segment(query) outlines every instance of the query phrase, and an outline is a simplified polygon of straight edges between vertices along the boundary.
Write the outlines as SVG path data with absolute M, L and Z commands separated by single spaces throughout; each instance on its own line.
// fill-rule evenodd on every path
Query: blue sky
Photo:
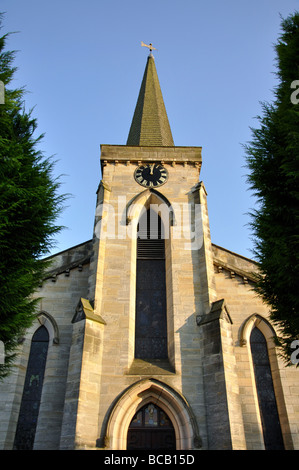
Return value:
M 100 144 L 125 144 L 137 99 L 148 51 L 140 45 L 141 41 L 156 45 L 155 61 L 175 144 L 179 146 L 202 146 L 203 164 L 200 178 L 207 188 L 212 242 L 247 257 L 252 257 L 252 244 L 248 213 L 255 203 L 247 184 L 243 145 L 251 139 L 250 126 L 257 127 L 262 101 L 271 101 L 276 82 L 274 45 L 280 33 L 281 16 L 285 17 L 299 9 L 299 0 L 152 0 L 148 2 L 132 0 L 50 0 L 1 0 L 1 11 L 6 12 L 2 32 L 19 32 L 10 37 L 7 46 L 8 50 L 17 50 L 15 64 L 18 68 L 13 86 L 26 86 L 26 109 L 34 108 L 33 115 L 38 119 L 38 132 L 46 134 L 40 146 L 46 157 L 52 155 L 57 160 L 54 177 L 63 174 L 61 192 L 72 194 L 59 222 L 67 227 L 58 237 L 53 254 L 92 238 L 97 186 L 101 178 L 100 165 Z

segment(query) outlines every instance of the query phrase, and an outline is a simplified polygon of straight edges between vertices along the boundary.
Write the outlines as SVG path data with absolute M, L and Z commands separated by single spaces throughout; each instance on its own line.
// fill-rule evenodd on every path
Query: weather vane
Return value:
M 150 49 L 150 52 L 152 52 L 152 50 L 157 50 L 156 48 L 152 46 L 152 43 L 151 43 L 148 45 L 144 43 L 142 42 L 144 41 L 141 41 L 141 45 L 142 47 L 146 47 Z

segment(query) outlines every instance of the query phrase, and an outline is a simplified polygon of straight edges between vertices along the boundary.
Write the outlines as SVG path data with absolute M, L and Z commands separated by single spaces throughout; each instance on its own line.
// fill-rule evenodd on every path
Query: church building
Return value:
M 269 320 L 268 308 L 253 290 L 258 265 L 251 260 L 212 243 L 210 232 L 206 188 L 200 177 L 202 161 L 201 147 L 175 147 L 158 78 L 154 56 L 149 53 L 126 145 L 101 145 L 101 176 L 95 198 L 95 215 L 92 239 L 52 256 L 52 265 L 36 295 L 40 300 L 35 323 L 20 340 L 18 358 L 11 373 L 0 385 L 0 448 L 22 450 L 192 450 L 244 450 L 299 449 L 299 372 L 296 367 L 286 367 L 278 355 L 273 339 L 275 329 Z

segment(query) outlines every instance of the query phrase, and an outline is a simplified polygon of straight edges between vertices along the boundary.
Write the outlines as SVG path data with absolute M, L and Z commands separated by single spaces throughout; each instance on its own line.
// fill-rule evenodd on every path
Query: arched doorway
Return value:
M 148 403 L 148 404 L 139 409 L 133 418 L 128 429 L 127 442 L 127 450 L 147 450 L 145 449 L 161 450 L 165 449 L 172 450 L 176 450 L 175 441 L 175 433 L 173 425 L 167 414 L 158 406 L 152 403 Z
M 127 450 L 128 431 L 132 421 L 140 409 L 152 403 L 159 407 L 170 420 L 175 432 L 175 448 L 178 450 L 184 450 L 197 448 L 201 448 L 201 441 L 198 430 L 197 424 L 190 407 L 183 396 L 174 390 L 166 384 L 152 378 L 141 380 L 131 385 L 117 400 L 109 414 L 104 440 L 106 450 Z

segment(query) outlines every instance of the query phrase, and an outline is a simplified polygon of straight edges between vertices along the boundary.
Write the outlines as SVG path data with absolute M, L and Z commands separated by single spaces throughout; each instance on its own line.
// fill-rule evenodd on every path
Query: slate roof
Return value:
M 154 57 L 151 53 L 148 57 L 146 66 L 138 98 L 129 133 L 127 141 L 127 145 L 132 146 L 174 146 L 174 143 L 162 94 L 156 69 Z

